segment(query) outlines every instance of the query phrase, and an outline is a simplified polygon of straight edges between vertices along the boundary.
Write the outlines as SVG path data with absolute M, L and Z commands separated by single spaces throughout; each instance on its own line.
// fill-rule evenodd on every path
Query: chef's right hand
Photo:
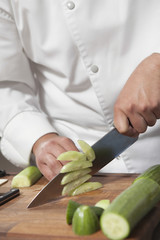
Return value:
M 78 151 L 78 150 L 73 141 L 70 139 L 66 137 L 57 135 L 56 133 L 48 133 L 40 138 L 36 141 L 33 147 L 33 152 L 35 156 L 37 166 L 43 175 L 49 180 L 50 180 L 57 175 L 60 171 L 60 170 L 65 163 L 58 161 L 57 158 L 61 153 L 72 150 L 73 151 Z
M 160 119 L 160 53 L 154 53 L 143 60 L 137 67 L 131 75 L 127 81 L 121 92 L 118 97 L 114 107 L 114 124 L 118 131 L 124 135 L 133 136 L 137 136 L 141 133 L 144 133 L 147 129 L 148 126 L 154 126 L 157 120 Z

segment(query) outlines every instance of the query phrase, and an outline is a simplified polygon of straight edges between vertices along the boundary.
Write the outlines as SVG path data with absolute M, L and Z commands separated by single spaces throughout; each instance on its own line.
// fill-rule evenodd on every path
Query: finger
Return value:
M 49 152 L 48 150 L 49 153 L 57 159 L 60 154 L 66 151 L 66 148 L 63 146 L 57 143 L 52 146 L 51 144 L 49 151 L 50 150 Z
M 55 158 L 52 154 L 49 154 L 47 157 L 47 159 L 45 161 L 48 166 L 52 172 L 56 175 L 59 174 L 60 171 L 62 167 L 62 163 Z
M 116 111 L 114 117 L 114 124 L 117 130 L 121 133 L 125 135 L 135 137 L 139 135 L 139 133 L 132 127 L 128 118 L 124 112 L 120 111 Z
M 153 113 L 149 111 L 145 112 L 144 112 L 141 114 L 148 126 L 154 126 L 157 120 L 157 119 L 154 113 Z
M 155 114 L 156 119 L 160 119 L 160 106 L 158 107 L 156 107 L 153 111 L 154 116 Z
M 145 120 L 143 116 L 138 113 L 135 113 L 131 115 L 130 114 L 129 119 L 134 129 L 139 133 L 144 133 L 146 131 L 147 127 L 148 126 L 146 121 Z
M 71 151 L 69 150 L 76 151 L 80 151 L 78 149 L 72 140 L 66 137 L 61 137 L 61 141 L 60 139 L 61 143 L 65 149 L 67 151 Z
M 52 178 L 56 176 L 45 163 L 40 163 L 38 167 L 44 176 L 44 177 L 50 181 Z

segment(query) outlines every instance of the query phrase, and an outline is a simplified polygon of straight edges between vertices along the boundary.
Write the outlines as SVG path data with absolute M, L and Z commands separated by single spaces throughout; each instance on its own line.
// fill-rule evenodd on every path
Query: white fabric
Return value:
M 142 60 L 154 52 L 160 52 L 160 0 L 154 0 L 139 0 L 100 0 L 74 0 L 73 2 L 64 0 L 0 0 L 0 120 L 1 152 L 8 160 L 19 166 L 25 166 L 29 163 L 32 146 L 37 139 L 46 133 L 55 131 L 62 135 L 68 136 L 75 141 L 82 139 L 92 144 L 113 128 L 113 106 L 118 95 L 131 73 Z M 140 136 L 139 140 L 118 158 L 102 171 L 117 172 L 140 172 L 152 165 L 160 162 L 160 133 L 159 120 L 156 125 Z

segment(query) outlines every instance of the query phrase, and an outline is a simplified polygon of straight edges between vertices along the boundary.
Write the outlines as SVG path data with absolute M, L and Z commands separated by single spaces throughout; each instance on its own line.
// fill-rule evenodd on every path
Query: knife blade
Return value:
M 133 144 L 138 138 L 139 137 L 130 137 L 120 134 L 115 128 L 112 130 L 103 137 L 92 146 L 92 147 L 95 152 L 96 159 L 93 161 L 93 165 L 92 170 L 90 174 L 92 175 L 99 171 L 101 169 L 111 161 L 118 156 L 125 150 Z M 61 181 L 63 177 L 65 174 L 64 173 L 60 173 L 55 177 L 45 186 L 42 189 L 29 204 L 27 207 L 30 208 L 34 207 L 62 198 L 61 191 L 62 193 L 63 185 L 61 185 Z

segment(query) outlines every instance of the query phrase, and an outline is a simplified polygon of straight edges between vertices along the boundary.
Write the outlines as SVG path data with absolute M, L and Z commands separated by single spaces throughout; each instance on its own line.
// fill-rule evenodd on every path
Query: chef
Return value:
M 160 162 L 160 100 L 160 0 L 143 0 L 127 0 L 123 1 L 117 0 L 72 0 L 0 0 L 0 148 L 4 157 L 17 166 L 26 168 L 30 163 L 31 159 L 35 159 L 36 164 L 47 179 L 54 177 L 61 169 L 62 163 L 56 160 L 57 156 L 64 151 L 73 150 L 78 151 L 77 140 L 81 139 L 92 145 L 115 126 L 121 133 L 130 136 L 139 136 L 139 140 L 100 171 L 107 172 L 140 173 L 150 166 Z

